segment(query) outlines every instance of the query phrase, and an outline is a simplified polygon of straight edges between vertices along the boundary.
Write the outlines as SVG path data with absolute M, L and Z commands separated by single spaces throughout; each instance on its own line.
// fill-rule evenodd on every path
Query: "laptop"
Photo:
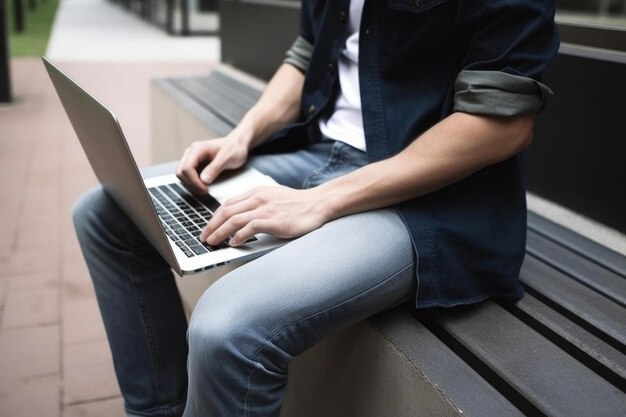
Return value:
M 230 197 L 257 186 L 276 184 L 271 178 L 250 167 L 242 169 L 211 185 L 211 193 L 202 196 L 192 195 L 173 174 L 147 178 L 142 178 L 119 124 L 114 114 L 46 59 L 42 58 L 47 71 L 93 170 L 106 191 L 130 218 L 179 276 L 195 273 L 237 261 L 249 260 L 262 255 L 282 245 L 287 241 L 265 234 L 258 234 L 240 247 L 231 247 L 224 242 L 216 246 L 211 246 L 197 240 L 201 230 L 221 203 Z

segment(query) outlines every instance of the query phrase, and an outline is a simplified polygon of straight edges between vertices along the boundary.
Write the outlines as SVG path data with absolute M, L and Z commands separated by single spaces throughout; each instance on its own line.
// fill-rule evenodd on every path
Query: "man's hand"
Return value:
M 232 137 L 213 139 L 195 142 L 189 147 L 185 151 L 180 161 L 176 171 L 176 175 L 185 185 L 192 192 L 198 194 L 207 194 L 207 185 L 213 182 L 222 171 L 230 169 L 236 169 L 244 165 L 248 157 L 248 147 Z
M 212 245 L 216 245 L 230 236 L 229 245 L 234 246 L 241 245 L 254 235 L 258 233 L 267 233 L 282 238 L 291 238 L 298 237 L 318 228 L 328 221 L 325 208 L 315 188 L 306 190 L 297 190 L 280 186 L 260 187 L 230 199 L 221 205 L 200 235 L 200 240 Z

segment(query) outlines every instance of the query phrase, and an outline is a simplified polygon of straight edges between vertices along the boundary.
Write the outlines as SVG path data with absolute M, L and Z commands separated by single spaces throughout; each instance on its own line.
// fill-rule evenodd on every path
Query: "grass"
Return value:
M 28 4 L 28 0 L 21 0 L 23 5 L 25 18 L 24 29 L 22 33 L 15 33 L 13 27 L 14 19 L 13 12 L 14 0 L 0 0 L 5 2 L 9 41 L 9 49 L 11 57 L 37 57 L 42 56 L 45 52 L 47 45 L 58 4 L 60 0 L 37 0 L 37 4 L 35 10 L 29 10 Z

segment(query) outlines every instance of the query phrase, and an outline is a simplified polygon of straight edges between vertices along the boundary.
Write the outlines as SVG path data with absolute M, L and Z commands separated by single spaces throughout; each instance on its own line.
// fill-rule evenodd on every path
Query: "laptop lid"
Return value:
M 116 202 L 133 221 L 154 247 L 170 265 L 178 275 L 183 275 L 182 270 L 164 233 L 154 208 L 150 200 L 137 166 L 126 141 L 118 121 L 114 114 L 79 86 L 44 57 L 42 57 L 43 62 L 85 153 L 100 183 Z

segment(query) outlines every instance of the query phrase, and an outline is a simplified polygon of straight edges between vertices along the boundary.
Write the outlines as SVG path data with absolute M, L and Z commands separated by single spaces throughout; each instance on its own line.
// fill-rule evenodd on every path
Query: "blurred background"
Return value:
M 262 81 L 269 78 L 297 33 L 299 0 L 0 0 L 0 191 L 4 194 L 0 199 L 0 417 L 95 416 L 123 416 L 122 402 L 113 372 L 110 354 L 93 291 L 72 229 L 70 214 L 73 201 L 96 181 L 39 59 L 44 54 L 117 114 L 139 166 L 154 163 L 151 109 L 153 79 L 207 75 L 217 64 L 228 64 Z M 529 200 L 533 208 L 622 253 L 626 253 L 625 137 L 624 116 L 626 89 L 626 0 L 558 0 L 558 20 L 563 42 L 561 52 L 546 75 L 546 82 L 558 93 L 537 126 L 537 137 L 527 156 Z

